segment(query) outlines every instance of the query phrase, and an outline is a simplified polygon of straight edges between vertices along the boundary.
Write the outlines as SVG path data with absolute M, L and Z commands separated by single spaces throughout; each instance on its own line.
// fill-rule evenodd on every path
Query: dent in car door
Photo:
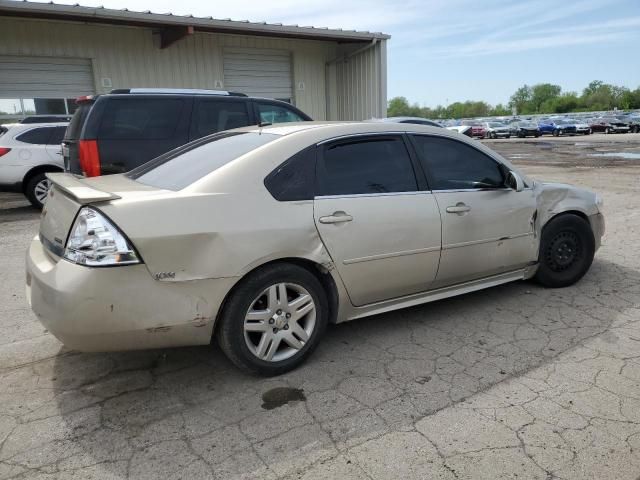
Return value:
M 428 173 L 429 181 L 439 206 L 442 218 L 442 252 L 439 270 L 434 287 L 449 285 L 517 269 L 537 259 L 537 240 L 534 236 L 534 221 L 536 210 L 535 195 L 529 187 L 519 193 L 505 186 L 506 167 L 474 147 L 450 138 L 417 135 L 412 138 L 420 159 Z
M 439 262 L 441 242 L 440 214 L 434 197 L 430 192 L 418 191 L 411 161 L 401 136 L 363 138 L 326 145 L 321 151 L 318 163 L 316 197 L 314 203 L 314 215 L 317 228 L 323 241 L 333 260 L 353 303 L 358 306 L 427 290 L 435 278 Z

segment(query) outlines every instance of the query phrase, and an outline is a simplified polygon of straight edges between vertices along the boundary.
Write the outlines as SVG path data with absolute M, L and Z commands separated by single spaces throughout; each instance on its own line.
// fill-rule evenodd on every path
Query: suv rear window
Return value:
M 167 153 L 129 172 L 128 177 L 141 183 L 158 188 L 172 190 L 181 190 L 228 163 L 251 151 L 276 139 L 280 136 L 278 135 L 263 133 L 243 132 L 235 132 L 231 133 L 222 133 L 192 142 Z
M 98 140 L 141 140 L 164 139 L 173 137 L 181 116 L 185 101 L 181 99 L 126 98 L 128 99 L 111 99 L 106 105 L 98 133 Z

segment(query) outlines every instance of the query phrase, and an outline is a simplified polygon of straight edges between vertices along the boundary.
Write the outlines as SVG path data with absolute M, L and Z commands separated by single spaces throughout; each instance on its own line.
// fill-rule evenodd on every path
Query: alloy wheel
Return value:
M 42 203 L 43 205 L 45 201 L 48 194 L 49 188 L 50 190 L 51 183 L 49 179 L 45 178 L 36 184 L 34 188 L 34 195 L 38 202 Z
M 261 360 L 269 362 L 278 362 L 290 358 L 298 353 L 305 345 L 313 333 L 316 326 L 316 307 L 312 296 L 306 289 L 299 285 L 292 283 L 279 283 L 270 286 L 260 293 L 258 297 L 253 300 L 245 316 L 243 329 L 246 346 L 254 356 Z

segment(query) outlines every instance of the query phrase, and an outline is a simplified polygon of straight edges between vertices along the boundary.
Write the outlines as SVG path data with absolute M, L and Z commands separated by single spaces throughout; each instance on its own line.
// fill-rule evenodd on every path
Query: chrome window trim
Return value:
M 374 136 L 402 135 L 403 135 L 407 132 L 399 131 L 387 131 L 383 132 L 359 133 L 342 135 L 334 137 L 329 138 L 316 143 L 316 146 L 319 146 L 336 141 L 353 138 L 364 138 Z
M 413 195 L 427 194 L 431 195 L 433 194 L 431 191 L 425 190 L 423 191 L 392 192 L 367 193 L 361 194 L 350 194 L 328 195 L 324 195 L 314 196 L 314 200 L 331 199 L 351 198 L 368 197 L 381 197 L 390 196 Z
M 439 193 L 452 193 L 475 192 L 500 191 L 516 191 L 511 188 L 507 187 L 496 188 L 484 187 L 486 188 L 466 189 L 452 189 L 432 190 L 432 193 L 436 194 Z M 526 187 L 521 191 L 532 190 L 534 189 L 531 187 Z M 520 193 L 519 191 L 515 193 Z

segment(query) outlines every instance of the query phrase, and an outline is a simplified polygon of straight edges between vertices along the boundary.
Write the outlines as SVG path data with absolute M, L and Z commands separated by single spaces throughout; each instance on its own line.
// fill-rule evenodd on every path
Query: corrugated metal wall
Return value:
M 0 28 L 3 39 L 0 43 L 0 55 L 23 55 L 86 58 L 92 61 L 96 91 L 105 92 L 115 88 L 148 87 L 198 88 L 217 89 L 223 88 L 223 48 L 229 47 L 281 49 L 292 51 L 295 104 L 315 119 L 322 120 L 327 119 L 327 94 L 331 96 L 329 103 L 331 107 L 330 120 L 356 120 L 383 115 L 386 110 L 386 53 L 384 42 L 343 64 L 338 64 L 328 76 L 324 65 L 338 54 L 337 44 L 331 42 L 219 34 L 196 33 L 163 50 L 158 48 L 159 38 L 154 37 L 148 28 L 84 24 L 72 22 L 20 19 L 1 17 Z M 111 86 L 103 86 L 103 79 L 111 79 Z
M 387 90 L 386 63 L 386 41 L 381 41 L 372 47 L 350 57 L 349 51 L 341 52 L 346 55 L 346 59 L 335 64 L 335 77 L 336 99 L 335 116 L 345 120 L 363 120 L 373 118 L 386 118 Z

